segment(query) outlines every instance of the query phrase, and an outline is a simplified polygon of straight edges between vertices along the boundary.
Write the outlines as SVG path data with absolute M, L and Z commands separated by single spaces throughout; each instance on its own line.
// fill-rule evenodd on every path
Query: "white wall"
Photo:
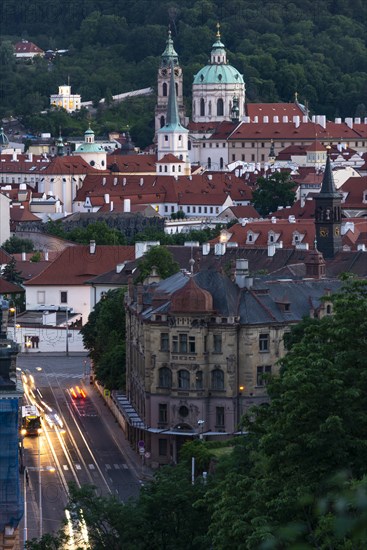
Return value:
M 0 194 L 0 245 L 10 238 L 10 213 L 9 206 L 11 202 L 9 198 L 2 194 Z
M 26 286 L 26 310 L 36 310 L 40 305 L 44 305 L 48 306 L 52 305 L 73 308 L 74 312 L 82 314 L 82 321 L 84 325 L 87 322 L 89 314 L 91 310 L 91 288 L 89 285 L 71 286 L 63 286 Z M 60 302 L 62 290 L 67 292 L 67 304 Z M 44 302 L 40 302 L 38 298 L 38 291 L 45 292 L 45 298 Z
M 16 340 L 20 347 L 20 351 L 23 353 L 56 352 L 66 352 L 66 328 L 40 327 L 35 328 L 27 327 L 21 327 L 16 330 Z M 70 353 L 81 352 L 87 352 L 83 344 L 82 337 L 79 330 L 69 328 L 68 348 Z M 26 338 L 30 338 L 36 335 L 39 339 L 38 348 L 26 347 L 25 344 Z M 9 339 L 14 339 L 14 335 L 13 328 L 9 326 L 7 334 Z

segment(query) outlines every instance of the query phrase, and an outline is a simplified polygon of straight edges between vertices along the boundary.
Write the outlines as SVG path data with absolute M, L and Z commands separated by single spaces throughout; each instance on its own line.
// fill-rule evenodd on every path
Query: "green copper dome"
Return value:
M 203 68 L 195 75 L 193 84 L 245 84 L 242 76 L 233 66 L 229 65 L 216 64 L 214 65 L 208 65 Z
M 75 152 L 78 153 L 96 153 L 105 152 L 105 150 L 102 146 L 95 143 L 83 143 L 77 148 Z

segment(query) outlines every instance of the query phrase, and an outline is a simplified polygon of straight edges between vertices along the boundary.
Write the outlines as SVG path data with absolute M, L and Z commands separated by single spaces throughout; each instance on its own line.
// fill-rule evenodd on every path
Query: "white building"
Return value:
M 71 85 L 63 85 L 59 86 L 59 90 L 58 94 L 54 94 L 50 96 L 50 101 L 51 107 L 55 107 L 64 108 L 67 112 L 72 112 L 81 108 L 81 96 L 78 94 L 71 94 Z

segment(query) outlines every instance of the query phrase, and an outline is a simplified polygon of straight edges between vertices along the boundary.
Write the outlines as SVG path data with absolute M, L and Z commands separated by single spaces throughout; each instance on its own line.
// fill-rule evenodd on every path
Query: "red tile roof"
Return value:
M 30 281 L 24 283 L 27 285 L 35 285 L 39 286 L 48 285 L 82 285 L 92 277 L 96 276 L 111 270 L 118 264 L 126 261 L 135 259 L 135 250 L 134 246 L 125 246 L 97 245 L 94 254 L 90 253 L 89 245 L 78 245 L 73 247 L 69 247 L 62 251 L 55 261 L 41 273 Z
M 276 116 L 280 117 L 285 116 L 292 117 L 296 115 L 300 116 L 300 117 L 304 115 L 304 113 L 297 103 L 247 103 L 246 108 L 247 116 L 249 116 L 253 119 L 254 116 L 258 116 L 260 122 L 260 117 L 266 116 L 271 117 Z
M 45 52 L 44 51 L 36 45 L 34 43 L 24 40 L 17 42 L 14 46 L 15 52 L 16 54 L 27 53 L 41 54 Z
M 0 277 L 0 295 L 3 294 L 13 294 L 24 293 L 24 289 L 21 287 Z
M 180 163 L 184 162 L 174 155 L 170 153 L 165 155 L 164 156 L 161 160 L 157 161 L 157 164 L 162 163 L 177 163 L 182 164 Z
M 180 176 L 176 179 L 172 176 L 166 176 L 146 175 L 142 176 L 120 175 L 101 176 L 91 175 L 86 176 L 82 188 L 77 191 L 75 202 L 84 202 L 87 196 L 92 197 L 101 197 L 108 193 L 111 200 L 121 201 L 127 198 L 131 199 L 132 204 L 167 203 L 166 202 L 185 204 L 218 204 L 222 205 L 228 196 L 237 201 L 249 201 L 252 197 L 252 191 L 241 179 L 232 174 L 227 174 L 218 172 L 210 173 L 206 173 L 189 176 Z M 221 200 L 214 203 L 210 195 L 216 196 L 216 200 Z M 198 201 L 193 203 L 193 193 Z
M 107 161 L 108 168 L 114 172 L 120 172 L 125 174 L 148 173 L 155 173 L 156 169 L 157 156 L 154 154 L 143 154 L 121 155 L 116 155 L 112 154 L 108 156 Z
M 341 187 L 339 191 L 343 193 L 347 193 L 346 197 L 342 204 L 342 209 L 350 209 L 350 208 L 362 210 L 367 210 L 367 202 L 363 202 L 364 194 L 367 193 L 367 175 L 362 177 L 352 177 L 347 180 Z
M 297 140 L 310 140 L 321 139 L 327 141 L 338 139 L 358 139 L 358 134 L 344 123 L 339 124 L 327 122 L 325 128 L 318 124 L 312 122 L 300 123 L 298 127 L 292 122 L 284 123 L 283 122 L 275 123 L 271 121 L 267 123 L 259 122 L 258 123 L 250 122 L 251 123 L 241 122 L 234 132 L 229 136 L 229 140 L 268 140 L 272 139 L 277 141 L 282 140 L 286 141 Z

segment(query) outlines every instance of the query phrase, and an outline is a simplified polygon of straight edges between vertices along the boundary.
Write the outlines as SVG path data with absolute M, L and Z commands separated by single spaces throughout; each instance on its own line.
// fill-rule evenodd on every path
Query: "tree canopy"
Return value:
M 13 235 L 3 243 L 2 248 L 10 254 L 12 254 L 24 252 L 29 253 L 34 251 L 34 244 L 30 239 L 26 239 Z
M 73 92 L 81 94 L 83 101 L 92 100 L 96 106 L 100 98 L 156 85 L 156 73 L 167 36 L 167 26 L 169 22 L 184 74 L 184 94 L 189 108 L 193 76 L 206 63 L 215 35 L 215 24 L 220 20 L 222 39 L 227 48 L 229 60 L 245 78 L 248 102 L 290 102 L 297 90 L 301 103 L 307 103 L 313 113 L 324 114 L 330 118 L 337 116 L 358 116 L 365 111 L 366 64 L 367 54 L 365 41 L 366 3 L 361 0 L 319 0 L 316 14 L 314 0 L 296 0 L 292 2 L 264 0 L 261 5 L 255 0 L 218 0 L 182 1 L 161 0 L 152 6 L 151 0 L 128 1 L 118 0 L 89 0 L 78 7 L 73 2 L 33 0 L 26 2 L 8 0 L 2 7 L 2 40 L 0 48 L 0 67 L 2 82 L 1 116 L 18 115 L 25 117 L 25 122 L 39 131 L 52 131 L 55 136 L 60 126 L 70 134 L 81 133 L 87 122 L 62 112 L 57 114 L 62 122 L 49 117 L 45 120 L 38 113 L 49 106 L 49 96 L 57 91 L 57 86 L 66 82 L 69 74 Z M 148 98 L 137 98 L 119 106 L 113 105 L 105 111 L 99 107 L 97 117 L 98 131 L 123 129 L 129 125 L 133 140 L 142 147 L 152 140 L 155 97 Z M 21 38 L 33 41 L 44 50 L 68 50 L 67 55 L 58 55 L 52 60 L 38 59 L 32 63 L 16 63 L 11 46 Z
M 156 267 L 159 275 L 163 280 L 179 271 L 179 264 L 174 260 L 172 255 L 165 246 L 155 246 L 150 248 L 138 263 L 140 274 L 138 278 L 138 282 L 143 282 L 150 274 L 153 267 Z
M 83 339 L 84 346 L 89 350 L 89 354 L 93 362 L 94 370 L 97 380 L 110 389 L 122 389 L 125 385 L 126 360 L 125 349 L 125 321 L 124 288 L 109 291 L 95 306 L 88 318 L 88 322 L 82 327 L 81 332 Z
M 294 202 L 296 195 L 294 191 L 295 185 L 288 172 L 275 172 L 266 177 L 260 177 L 257 181 L 257 187 L 253 192 L 253 204 L 255 208 L 261 215 L 265 216 L 277 210 L 279 206 L 291 206 Z

